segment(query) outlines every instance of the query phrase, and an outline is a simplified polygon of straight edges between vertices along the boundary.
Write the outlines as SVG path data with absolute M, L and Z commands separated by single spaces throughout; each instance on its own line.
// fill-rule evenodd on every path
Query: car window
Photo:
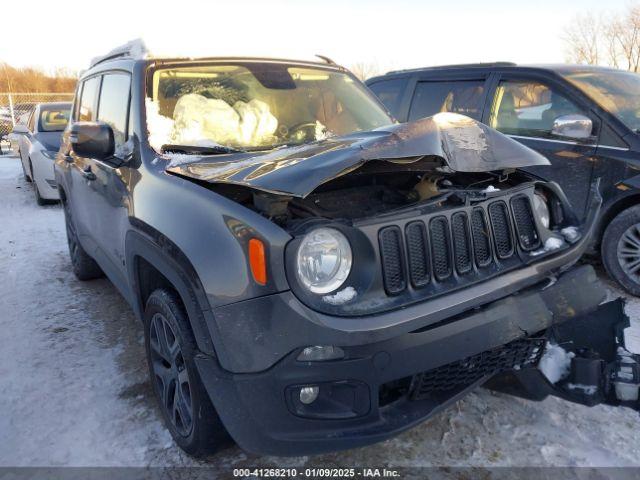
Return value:
M 85 81 L 83 87 L 80 105 L 79 118 L 80 121 L 92 121 L 96 119 L 95 110 L 95 106 L 101 77 L 94 77 Z
M 504 133 L 532 137 L 550 137 L 553 124 L 556 118 L 564 115 L 575 114 L 586 115 L 583 111 L 563 95 L 541 83 L 533 81 L 502 81 L 497 87 L 490 116 L 490 126 Z
M 102 121 L 108 124 L 112 127 L 116 146 L 122 145 L 126 140 L 128 109 L 129 111 L 130 78 L 129 74 L 119 73 L 104 75 L 102 84 L 98 110 L 98 120 Z
M 484 81 L 471 80 L 473 81 L 427 81 L 418 83 L 415 90 L 408 120 L 414 120 L 443 112 L 451 112 L 465 115 L 480 121 L 484 90 Z
M 397 78 L 394 79 L 379 81 L 370 85 L 369 87 L 385 106 L 394 117 L 400 118 L 400 111 L 402 99 L 408 80 L 407 78 Z

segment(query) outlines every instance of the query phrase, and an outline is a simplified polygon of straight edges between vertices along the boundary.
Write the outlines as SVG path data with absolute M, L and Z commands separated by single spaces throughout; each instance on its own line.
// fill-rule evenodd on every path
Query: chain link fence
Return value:
M 30 114 L 38 103 L 53 102 L 72 101 L 74 93 L 4 93 L 0 92 L 0 141 L 6 141 L 14 126 L 19 123 L 26 124 Z

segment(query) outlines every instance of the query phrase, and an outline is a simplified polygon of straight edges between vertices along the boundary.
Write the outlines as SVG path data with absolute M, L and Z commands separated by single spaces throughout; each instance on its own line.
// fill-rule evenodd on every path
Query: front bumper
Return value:
M 231 373 L 221 368 L 217 359 L 203 355 L 195 359 L 203 382 L 231 436 L 246 450 L 262 454 L 289 455 L 311 454 L 356 447 L 381 441 L 413 426 L 438 412 L 486 380 L 486 376 L 434 398 L 410 400 L 407 380 L 416 375 L 502 346 L 519 339 L 535 336 L 544 337 L 546 330 L 553 326 L 592 312 L 603 302 L 606 294 L 591 266 L 580 266 L 562 275 L 551 285 L 545 282 L 471 312 L 386 339 L 344 346 L 345 359 L 327 362 L 298 362 L 299 349 L 291 352 L 269 369 L 259 373 Z M 296 405 L 296 393 L 304 385 L 321 385 L 321 392 L 326 392 L 321 412 Z M 381 400 L 382 392 L 397 384 L 397 394 L 393 401 Z M 261 338 L 252 338 L 253 343 L 260 344 Z M 308 345 L 319 344 L 309 337 Z M 251 348 L 245 343 L 244 350 Z

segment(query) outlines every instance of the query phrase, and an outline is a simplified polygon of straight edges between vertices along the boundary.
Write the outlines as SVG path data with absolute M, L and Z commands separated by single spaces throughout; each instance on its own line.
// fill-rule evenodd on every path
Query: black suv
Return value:
M 640 74 L 600 67 L 559 65 L 521 66 L 510 63 L 445 66 L 393 72 L 368 80 L 367 84 L 399 121 L 410 121 L 442 112 L 457 112 L 478 120 L 506 134 L 547 157 L 552 165 L 528 167 L 527 171 L 543 179 L 557 182 L 563 189 L 578 216 L 588 214 L 590 185 L 595 178 L 600 178 L 603 206 L 591 247 L 592 254 L 599 250 L 608 273 L 630 293 L 640 296 L 640 133 Z
M 80 79 L 70 122 L 54 167 L 64 210 L 73 270 L 81 280 L 107 274 L 143 322 L 150 377 L 165 420 L 176 442 L 189 454 L 201 455 L 223 444 L 227 433 L 243 448 L 258 453 L 293 455 L 338 450 L 380 441 L 421 422 L 491 378 L 491 387 L 538 400 L 550 394 L 586 404 L 604 402 L 638 408 L 638 364 L 623 347 L 622 329 L 627 321 L 620 300 L 603 304 L 606 294 L 591 266 L 573 266 L 587 246 L 601 202 L 596 183 L 585 197 L 589 218 L 580 222 L 557 183 L 538 181 L 520 168 L 549 164 L 544 157 L 471 118 L 448 113 L 406 124 L 394 123 L 380 103 L 351 73 L 336 64 L 244 58 L 172 59 L 136 58 L 125 48 L 96 61 Z M 546 357 L 561 346 L 575 354 L 573 364 L 556 365 Z

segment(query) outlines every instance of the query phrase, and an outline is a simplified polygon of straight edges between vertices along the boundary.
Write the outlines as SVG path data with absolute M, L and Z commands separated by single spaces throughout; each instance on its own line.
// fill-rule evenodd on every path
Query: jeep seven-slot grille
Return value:
M 403 292 L 410 285 L 416 288 L 429 288 L 442 291 L 438 284 L 442 282 L 454 285 L 450 280 L 454 276 L 460 280 L 468 278 L 470 282 L 482 276 L 484 271 L 491 271 L 505 267 L 504 261 L 512 268 L 520 261 L 515 252 L 516 242 L 526 251 L 538 248 L 540 241 L 528 196 L 515 196 L 509 203 L 498 199 L 484 207 L 479 206 L 454 212 L 449 215 L 437 215 L 428 219 L 411 221 L 402 229 L 396 225 L 384 227 L 378 231 L 383 280 L 387 293 L 393 295 Z

